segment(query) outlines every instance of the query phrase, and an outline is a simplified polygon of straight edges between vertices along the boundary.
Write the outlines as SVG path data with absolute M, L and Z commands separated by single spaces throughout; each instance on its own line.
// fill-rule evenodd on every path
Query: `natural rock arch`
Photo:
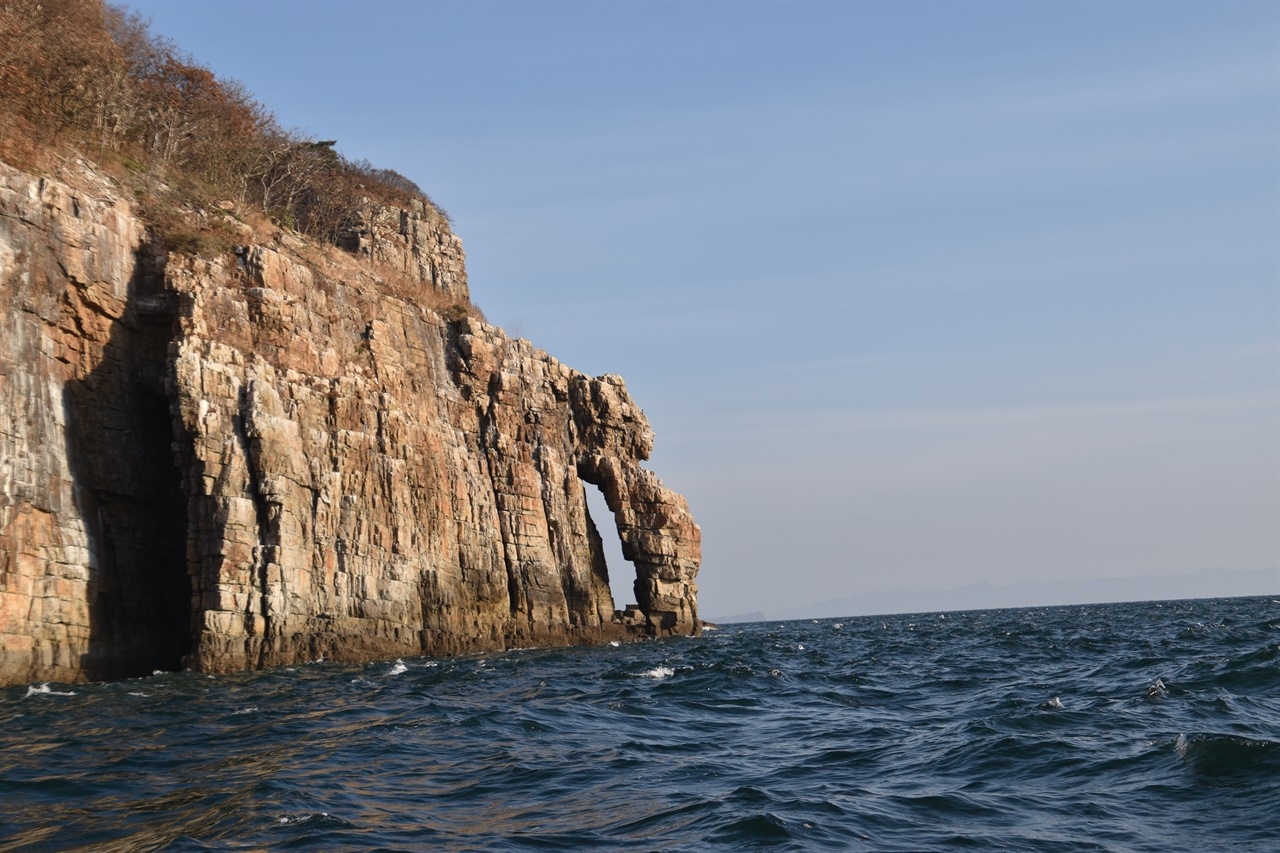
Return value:
M 647 621 L 651 634 L 696 633 L 700 627 L 696 604 L 696 576 L 700 561 L 701 536 L 683 496 L 663 486 L 658 477 L 638 464 L 650 455 L 653 438 L 648 423 L 628 395 L 621 377 L 610 375 L 592 378 L 579 375 L 571 386 L 570 399 L 578 429 L 577 471 L 582 480 L 600 489 L 614 518 L 624 557 L 634 565 L 636 602 Z

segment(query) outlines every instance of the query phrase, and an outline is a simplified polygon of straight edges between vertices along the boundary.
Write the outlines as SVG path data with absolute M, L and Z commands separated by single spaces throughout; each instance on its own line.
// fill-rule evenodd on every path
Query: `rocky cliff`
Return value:
M 699 632 L 695 583 L 701 538 L 683 500 L 643 467 L 654 436 L 618 376 L 589 377 L 451 306 L 468 300 L 462 245 L 432 208 L 371 209 L 338 249 L 308 245 L 294 233 L 240 227 L 246 245 L 212 259 L 164 253 L 114 184 L 85 165 L 59 182 L 0 168 L 0 683 L 110 678 L 180 667 L 222 672 L 321 658 L 360 660 Z M 583 486 L 601 489 L 635 575 L 635 604 L 615 610 L 597 528 L 587 511 Z

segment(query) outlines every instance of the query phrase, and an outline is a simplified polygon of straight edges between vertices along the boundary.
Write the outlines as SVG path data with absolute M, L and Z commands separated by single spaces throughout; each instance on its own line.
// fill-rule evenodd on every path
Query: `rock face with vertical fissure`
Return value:
M 430 307 L 467 301 L 461 244 L 442 220 L 423 210 L 373 210 L 346 250 L 307 246 L 295 235 L 275 233 L 213 261 L 155 250 L 131 205 L 88 166 L 62 184 L 0 166 L 0 683 L 118 677 L 186 666 L 217 673 L 315 659 L 363 660 L 699 632 L 695 585 L 701 538 L 683 499 L 641 466 L 654 442 L 648 422 L 618 376 L 588 377 L 491 325 Z M 597 523 L 587 512 L 584 487 L 601 489 L 636 577 L 632 605 L 612 601 Z

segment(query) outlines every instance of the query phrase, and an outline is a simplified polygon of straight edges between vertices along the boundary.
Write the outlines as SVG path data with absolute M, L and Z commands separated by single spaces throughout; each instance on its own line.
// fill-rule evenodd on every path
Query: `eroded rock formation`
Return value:
M 588 377 L 486 323 L 430 307 L 468 298 L 461 245 L 431 210 L 372 211 L 345 251 L 309 246 L 285 232 L 214 261 L 155 252 L 130 204 L 87 167 L 71 186 L 0 166 L 0 683 L 95 679 L 189 666 L 216 673 L 318 658 L 361 660 L 697 632 L 696 583 L 701 537 L 683 499 L 640 465 L 652 448 L 653 432 L 618 376 Z M 615 611 L 598 531 L 585 506 L 584 483 L 602 490 L 636 577 L 634 606 Z

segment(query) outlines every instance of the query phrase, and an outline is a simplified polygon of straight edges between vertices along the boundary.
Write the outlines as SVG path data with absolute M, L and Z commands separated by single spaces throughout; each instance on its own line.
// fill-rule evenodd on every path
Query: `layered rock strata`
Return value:
M 494 327 L 467 317 L 449 321 L 430 307 L 468 296 L 461 244 L 428 210 L 371 212 L 372 226 L 345 252 L 306 246 L 286 233 L 213 261 L 156 252 L 130 204 L 88 168 L 71 186 L 0 166 L 0 683 L 107 678 L 186 666 L 220 672 L 317 659 L 363 660 L 699 632 L 695 585 L 701 538 L 683 499 L 640 465 L 653 447 L 650 427 L 618 376 L 588 377 Z M 587 510 L 583 486 L 602 490 L 636 577 L 634 605 L 615 610 L 599 534 Z M 384 276 L 388 266 L 407 276 L 394 282 Z

